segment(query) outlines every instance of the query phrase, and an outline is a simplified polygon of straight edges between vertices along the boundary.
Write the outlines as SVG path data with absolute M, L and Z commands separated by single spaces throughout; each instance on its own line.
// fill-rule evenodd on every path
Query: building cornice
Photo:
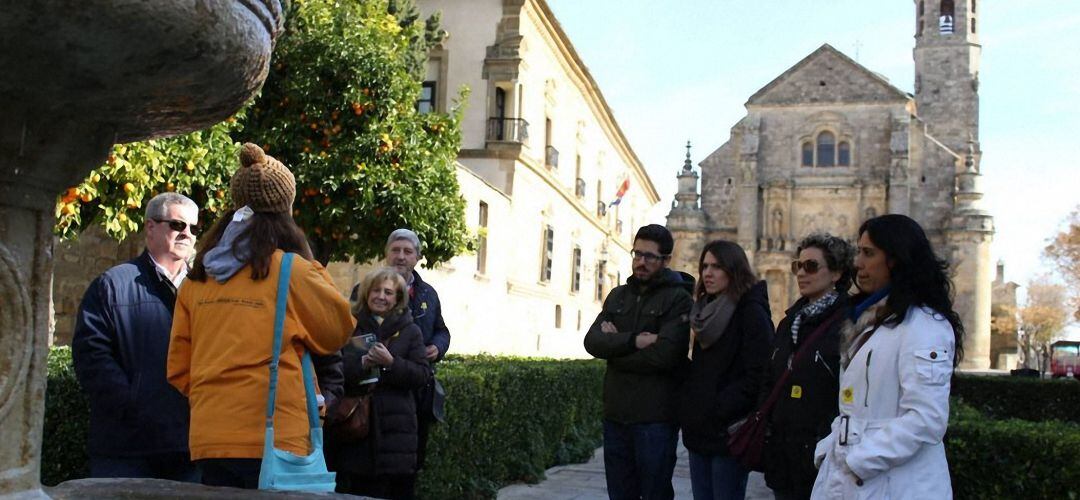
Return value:
M 660 197 L 641 161 L 632 148 L 616 120 L 599 87 L 578 54 L 545 0 L 527 0 L 525 10 L 534 15 L 534 20 L 546 28 L 545 33 L 552 35 L 551 42 L 561 56 L 560 61 L 566 68 L 567 72 L 578 87 L 611 142 L 627 164 L 631 167 L 651 206 L 659 202 Z M 529 4 L 534 5 L 532 9 L 527 8 Z

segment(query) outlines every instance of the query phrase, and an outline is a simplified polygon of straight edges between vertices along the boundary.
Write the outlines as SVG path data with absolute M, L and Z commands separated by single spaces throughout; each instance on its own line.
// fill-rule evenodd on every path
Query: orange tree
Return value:
M 262 145 L 267 152 L 291 167 L 297 178 L 297 197 L 293 215 L 308 232 L 318 261 L 353 259 L 363 261 L 381 256 L 386 236 L 397 227 L 411 227 L 423 239 L 429 265 L 448 259 L 468 247 L 467 233 L 454 163 L 460 143 L 460 107 L 448 114 L 417 112 L 416 107 L 427 51 L 445 35 L 437 26 L 437 18 L 422 22 L 411 4 L 381 0 L 293 0 L 286 33 L 276 47 L 269 76 L 261 94 L 250 109 L 242 137 Z
M 415 107 L 429 49 L 444 37 L 436 15 L 423 21 L 409 0 L 295 0 L 290 3 L 285 36 L 279 38 L 263 93 L 237 116 L 205 130 L 180 137 L 115 146 L 109 161 L 57 198 L 57 234 L 69 239 L 96 221 L 112 236 L 120 240 L 140 230 L 145 202 L 158 192 L 174 190 L 191 196 L 203 208 L 202 221 L 207 222 L 228 206 L 228 180 L 237 163 L 238 141 L 254 141 L 291 168 L 297 178 L 298 192 L 294 216 L 307 233 L 319 261 L 354 259 L 362 262 L 380 256 L 386 235 L 398 227 L 411 227 L 424 239 L 428 265 L 444 261 L 466 249 L 469 241 L 464 221 L 464 202 L 458 193 L 454 162 L 460 143 L 460 112 L 419 114 Z
M 241 129 L 242 112 L 236 116 L 205 130 L 176 137 L 114 146 L 105 164 L 95 169 L 80 183 L 68 189 L 57 198 L 55 231 L 63 239 L 73 239 L 85 228 L 95 223 L 101 224 L 109 235 L 119 241 L 138 231 L 142 224 L 145 204 L 152 196 L 165 191 L 175 191 L 191 196 L 202 209 L 201 221 L 211 220 L 227 203 L 228 180 L 236 163 L 237 145 L 230 135 Z

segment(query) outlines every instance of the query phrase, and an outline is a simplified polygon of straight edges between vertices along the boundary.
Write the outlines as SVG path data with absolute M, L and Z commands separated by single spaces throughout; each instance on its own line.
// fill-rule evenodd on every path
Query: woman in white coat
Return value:
M 948 424 L 951 374 L 962 353 L 964 330 L 953 307 L 946 263 L 936 257 L 923 229 L 913 220 L 902 215 L 891 214 L 867 220 L 860 228 L 856 260 L 856 282 L 862 293 L 851 300 L 856 306 L 842 336 L 839 415 L 833 422 L 830 434 L 817 445 L 814 458 L 820 469 L 811 496 L 815 499 L 947 499 L 952 497 L 951 480 L 942 440 Z

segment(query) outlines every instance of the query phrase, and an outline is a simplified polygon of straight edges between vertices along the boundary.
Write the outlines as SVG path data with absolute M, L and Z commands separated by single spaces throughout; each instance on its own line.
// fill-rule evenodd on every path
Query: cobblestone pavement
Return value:
M 546 480 L 536 485 L 516 484 L 501 489 L 498 494 L 498 500 L 607 500 L 607 496 L 601 447 L 587 463 L 557 466 L 546 471 Z M 687 451 L 680 442 L 677 454 L 677 461 L 673 476 L 673 482 L 676 500 L 692 500 Z M 746 500 L 773 500 L 773 496 L 765 484 L 762 475 L 758 473 L 751 473 L 748 483 Z

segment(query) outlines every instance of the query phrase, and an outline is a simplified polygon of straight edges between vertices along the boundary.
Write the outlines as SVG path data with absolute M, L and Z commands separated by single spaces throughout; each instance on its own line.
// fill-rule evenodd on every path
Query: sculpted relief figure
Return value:
M 771 236 L 775 238 L 783 238 L 783 220 L 784 216 L 781 208 L 777 207 L 772 211 L 771 222 Z

